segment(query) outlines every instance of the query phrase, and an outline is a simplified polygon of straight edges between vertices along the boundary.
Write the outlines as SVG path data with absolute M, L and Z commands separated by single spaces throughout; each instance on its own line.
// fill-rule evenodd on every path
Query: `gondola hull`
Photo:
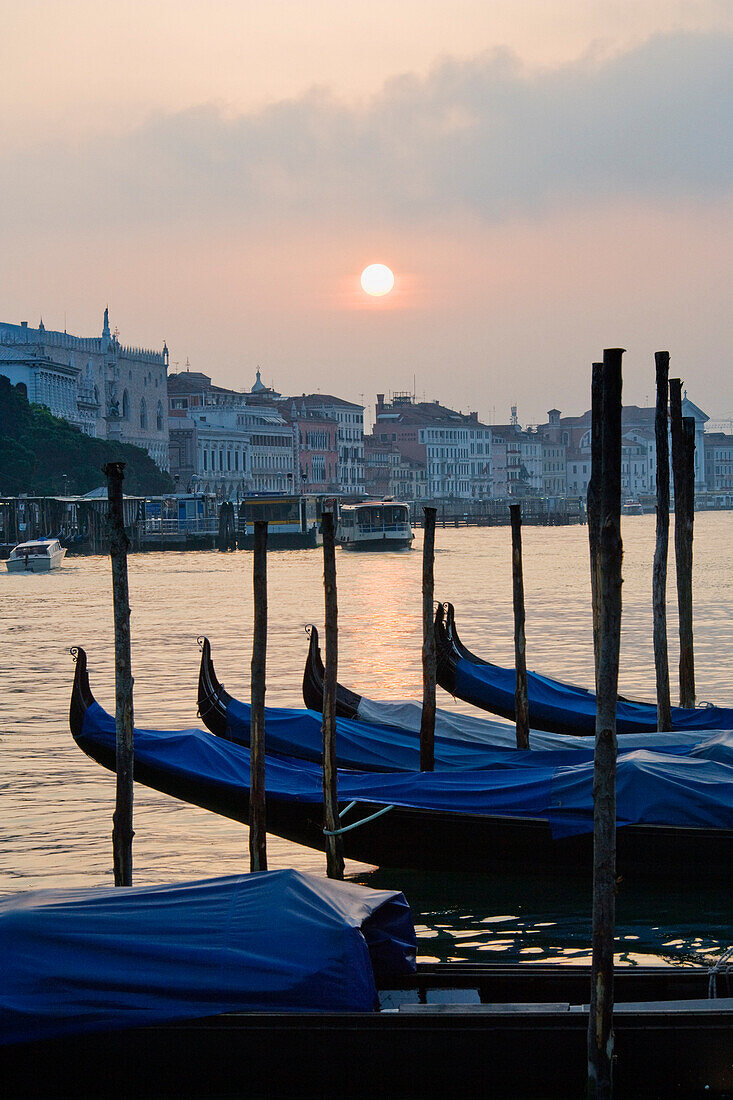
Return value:
M 475 656 L 460 641 L 455 626 L 453 606 L 448 603 L 437 607 L 434 624 L 437 662 L 437 683 L 453 696 L 491 713 L 515 721 L 516 670 L 494 665 Z M 529 723 L 532 728 L 556 733 L 593 736 L 595 732 L 596 698 L 593 692 L 528 672 Z M 706 706 L 693 709 L 672 708 L 672 730 L 682 732 L 696 732 L 733 729 L 733 708 Z M 616 727 L 618 734 L 653 733 L 657 730 L 657 711 L 655 705 L 618 697 Z
M 16 1097 L 115 1097 L 292 1096 L 316 1098 L 346 1094 L 365 1100 L 376 1096 L 498 1098 L 583 1098 L 587 1068 L 587 1010 L 562 1004 L 526 1005 L 418 1005 L 411 1011 L 365 1014 L 232 1014 L 199 1021 L 30 1044 L 0 1052 L 0 1071 L 7 1094 Z M 617 1098 L 726 1096 L 733 1087 L 731 1064 L 733 1041 L 733 1002 L 729 1000 L 691 1005 L 628 1006 L 614 1015 L 615 1053 L 614 1094 Z

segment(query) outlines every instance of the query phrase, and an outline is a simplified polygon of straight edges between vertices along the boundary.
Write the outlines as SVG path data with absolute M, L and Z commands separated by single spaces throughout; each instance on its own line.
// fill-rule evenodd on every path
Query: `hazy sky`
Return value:
M 516 401 L 522 422 L 538 422 L 553 405 L 570 414 L 587 408 L 591 363 L 606 346 L 626 346 L 625 400 L 653 400 L 653 352 L 666 347 L 692 398 L 715 417 L 733 417 L 731 292 L 733 187 L 733 4 L 728 0 L 440 0 L 144 0 L 0 0 L 0 318 L 95 335 L 106 303 L 123 342 L 159 347 L 167 339 L 172 361 L 208 373 L 221 385 L 250 386 L 256 367 L 283 393 L 319 388 L 373 405 L 375 391 L 411 390 L 501 422 Z M 374 261 L 393 267 L 397 288 L 384 299 L 368 299 L 359 288 L 360 271 Z

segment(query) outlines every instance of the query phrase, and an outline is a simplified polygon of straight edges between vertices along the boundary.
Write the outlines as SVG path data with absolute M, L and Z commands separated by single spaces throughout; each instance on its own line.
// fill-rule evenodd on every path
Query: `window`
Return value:
M 147 429 L 147 413 L 145 399 L 141 397 L 140 408 L 140 428 L 144 430 Z
M 122 407 L 122 418 L 128 421 L 130 413 L 130 406 L 129 397 L 127 389 L 123 390 Z
M 163 409 L 161 401 L 159 401 L 157 406 L 156 421 L 156 427 L 158 431 L 163 431 Z

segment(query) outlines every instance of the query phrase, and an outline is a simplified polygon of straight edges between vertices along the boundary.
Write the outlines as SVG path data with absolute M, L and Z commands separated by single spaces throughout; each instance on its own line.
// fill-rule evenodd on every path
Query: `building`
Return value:
M 635 498 L 641 495 L 654 495 L 656 491 L 656 445 L 655 426 L 656 408 L 630 405 L 622 408 L 622 491 L 624 498 Z M 544 440 L 553 440 L 566 447 L 566 489 L 568 496 L 585 495 L 590 477 L 591 459 L 591 410 L 574 417 L 561 417 L 558 409 L 548 412 L 548 423 L 538 426 L 537 431 Z M 686 392 L 682 401 L 682 416 L 695 419 L 695 487 L 697 492 L 704 490 L 706 483 L 706 451 L 704 428 L 710 417 L 687 398 Z
M 561 412 L 555 408 L 548 412 L 548 423 L 537 428 L 541 439 L 542 453 L 542 495 L 549 498 L 565 496 L 567 491 L 567 443 L 563 441 L 560 420 Z
M 518 497 L 532 495 L 537 496 L 543 493 L 543 443 L 542 436 L 538 430 L 523 430 L 518 422 L 516 405 L 511 407 L 511 423 L 502 425 L 492 425 L 491 432 L 495 447 L 498 441 L 504 446 L 506 457 L 506 495 Z
M 274 402 L 277 396 L 257 381 L 249 394 L 213 385 L 209 376 L 198 372 L 187 371 L 169 376 L 168 390 L 171 472 L 182 489 L 216 493 L 221 499 L 235 499 L 251 492 L 297 492 L 293 427 L 286 422 Z
M 706 487 L 709 492 L 724 493 L 733 493 L 733 435 L 717 432 L 708 432 L 704 436 Z
M 337 423 L 337 435 L 336 439 L 338 464 L 336 480 L 339 494 L 361 496 L 365 493 L 364 460 L 364 430 L 363 419 L 364 407 L 334 396 L 317 393 L 313 394 L 302 394 L 299 398 L 281 398 L 285 410 L 294 400 L 299 409 L 306 410 Z
M 377 394 L 376 417 L 373 432 L 376 446 L 391 445 L 404 458 L 418 464 L 424 463 L 425 475 L 419 478 L 414 466 L 415 484 L 424 483 L 427 498 L 488 499 L 492 491 L 492 429 L 479 421 L 476 413 L 464 414 L 443 406 L 438 402 L 415 402 L 410 393 L 393 393 L 392 403 L 385 403 L 385 394 Z
M 146 450 L 161 469 L 169 469 L 169 447 L 166 386 L 168 361 L 167 347 L 157 351 L 121 345 L 117 333 L 110 333 L 108 310 L 105 310 L 101 336 L 87 338 L 49 330 L 40 322 L 38 328 L 30 328 L 26 321 L 20 324 L 0 323 L 0 371 L 23 388 L 30 402 L 45 405 L 55 415 L 63 417 L 91 436 L 134 444 Z
M 424 455 L 418 459 L 402 453 L 396 443 L 383 443 L 376 440 L 375 436 L 365 436 L 364 446 L 366 491 L 369 496 L 377 499 L 392 498 L 401 501 L 425 501 L 428 496 L 428 483 L 426 463 Z
M 277 406 L 283 417 L 293 430 L 295 471 L 301 491 L 307 493 L 339 493 L 338 434 L 339 425 L 336 419 L 326 415 L 316 408 L 310 407 L 297 398 L 289 398 L 278 401 Z

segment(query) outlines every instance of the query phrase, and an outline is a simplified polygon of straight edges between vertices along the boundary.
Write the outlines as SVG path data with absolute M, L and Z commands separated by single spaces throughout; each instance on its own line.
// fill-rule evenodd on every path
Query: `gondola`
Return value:
M 521 765 L 444 773 L 360 773 L 341 771 L 338 777 L 345 856 L 368 864 L 419 869 L 482 870 L 506 866 L 539 867 L 565 874 L 588 874 L 591 866 L 592 832 L 592 762 L 574 763 L 571 767 L 547 766 L 541 752 L 523 752 Z M 643 750 L 620 754 L 618 764 L 618 873 L 730 881 L 733 874 L 733 733 L 704 741 L 687 757 L 667 756 Z M 201 730 L 154 731 L 135 731 L 135 779 L 147 786 L 241 822 L 249 820 L 249 749 Z M 266 764 L 267 828 L 273 834 L 314 849 L 324 850 L 321 767 L 307 761 L 268 756 Z M 84 752 L 110 770 L 115 770 L 115 722 L 93 699 L 88 679 L 85 653 L 78 649 L 70 712 L 71 733 Z
M 480 708 L 511 720 L 515 719 L 515 670 L 494 665 L 472 654 L 461 642 L 456 631 L 453 604 L 445 603 L 437 607 L 435 621 L 438 684 L 453 696 Z M 529 722 L 532 728 L 565 734 L 592 735 L 595 731 L 596 695 L 583 688 L 563 683 L 528 671 Z M 703 706 L 694 709 L 672 708 L 672 726 L 674 731 L 691 732 L 733 729 L 733 708 Z M 619 697 L 617 708 L 617 734 L 654 733 L 657 729 L 657 712 L 656 705 Z
M 338 683 L 336 697 L 336 715 L 407 731 L 416 736 L 420 733 L 422 705 L 416 702 L 377 701 L 358 694 Z M 438 707 L 436 713 L 435 736 L 498 748 L 516 748 L 516 726 L 505 720 L 464 714 Z M 315 626 L 308 625 L 309 645 L 303 679 L 303 696 L 306 706 L 315 711 L 322 710 L 324 667 L 320 651 L 318 632 Z M 595 743 L 594 734 L 561 733 L 534 728 L 530 730 L 530 746 L 535 749 L 577 749 L 585 744 L 591 752 Z M 699 733 L 674 732 L 661 735 L 645 732 L 626 735 L 625 747 L 658 747 L 662 745 L 679 748 L 696 743 Z M 206 669 L 202 657 L 199 700 L 216 699 L 217 687 L 210 687 L 211 682 L 217 683 L 209 653 Z M 457 648 L 464 653 L 468 652 L 454 633 Z M 223 727 L 226 720 L 225 715 L 219 724 Z
M 403 895 L 395 889 L 377 890 L 290 869 L 152 886 L 41 890 L 0 900 L 0 946 L 6 961 L 0 992 L 0 1078 L 7 1097 L 136 1097 L 333 1096 L 345 1091 L 361 1100 L 375 1096 L 566 1097 L 583 1096 L 591 973 L 587 964 L 529 963 L 422 963 L 415 960 L 417 942 L 412 914 Z M 723 956 L 713 967 L 617 966 L 615 974 L 615 1095 L 719 1095 L 726 1086 L 733 1054 L 733 978 Z
M 420 708 L 417 704 L 379 703 L 361 698 L 356 718 L 342 715 L 336 718 L 336 750 L 338 767 L 361 771 L 417 771 L 420 766 Z M 472 769 L 520 764 L 524 758 L 517 755 L 515 728 L 499 720 L 457 717 L 442 711 L 436 714 L 434 757 L 436 770 Z M 198 687 L 198 711 L 208 729 L 218 736 L 249 746 L 250 706 L 232 697 L 222 686 L 215 672 L 208 638 L 198 638 L 202 649 Z M 305 710 L 266 707 L 267 751 L 320 764 L 322 758 L 322 718 L 319 707 Z M 545 763 L 555 759 L 562 764 L 592 758 L 595 738 L 582 738 L 532 731 L 531 746 L 548 752 Z M 658 751 L 685 753 L 698 743 L 700 734 L 668 734 L 654 744 Z M 311 636 L 305 679 L 313 683 L 322 671 L 317 630 L 310 626 Z M 629 739 L 629 747 L 648 747 L 651 739 L 645 733 Z
M 583 967 L 527 965 L 491 973 L 491 968 L 470 968 L 474 974 L 421 973 L 398 1007 L 373 1013 L 230 1013 L 196 1020 L 33 1042 L 0 1049 L 0 1073 L 7 1097 L 171 1098 L 236 1097 L 295 1097 L 311 1100 L 347 1093 L 356 1100 L 398 1096 L 410 1100 L 456 1096 L 479 1100 L 580 1100 L 586 1093 L 589 973 Z M 664 968 L 616 968 L 614 1027 L 614 1096 L 619 1100 L 730 1097 L 732 1088 L 733 997 L 705 998 L 705 971 L 665 968 L 684 992 L 665 996 Z

